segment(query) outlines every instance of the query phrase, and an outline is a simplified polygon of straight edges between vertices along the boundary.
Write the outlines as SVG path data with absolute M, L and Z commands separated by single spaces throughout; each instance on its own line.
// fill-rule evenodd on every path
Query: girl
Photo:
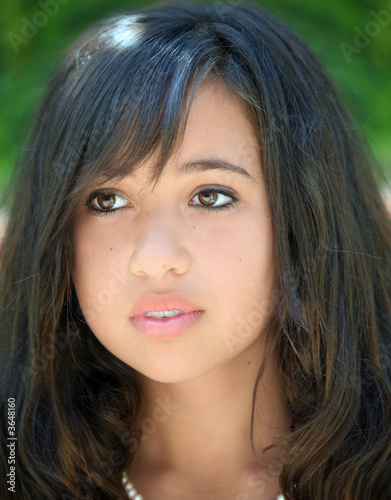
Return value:
M 371 160 L 323 68 L 302 40 L 279 20 L 254 7 L 216 3 L 206 6 L 185 2 L 106 19 L 85 33 L 67 52 L 52 77 L 19 167 L 13 203 L 1 258 L 2 425 L 1 498 L 43 499 L 256 499 L 367 500 L 391 498 L 391 284 L 391 226 L 370 168 Z

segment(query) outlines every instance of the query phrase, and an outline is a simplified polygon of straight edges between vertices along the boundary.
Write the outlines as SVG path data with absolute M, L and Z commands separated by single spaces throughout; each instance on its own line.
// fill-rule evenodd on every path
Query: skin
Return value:
M 275 498 L 280 492 L 276 471 L 270 469 L 270 463 L 281 465 L 281 450 L 276 449 L 263 457 L 265 468 L 261 468 L 251 450 L 249 437 L 253 385 L 263 355 L 266 330 L 275 306 L 276 286 L 276 269 L 273 225 L 262 171 L 258 142 L 241 102 L 227 91 L 220 82 L 207 83 L 198 91 L 191 108 L 183 140 L 167 164 L 163 175 L 153 191 L 147 180 L 154 161 L 149 159 L 134 175 L 99 186 L 118 194 L 123 208 L 109 215 L 93 216 L 82 202 L 75 215 L 72 235 L 74 250 L 73 280 L 84 316 L 94 334 L 108 350 L 138 371 L 143 391 L 143 404 L 138 423 L 146 432 L 128 475 L 147 500 L 163 497 L 190 500 L 203 496 L 211 499 L 234 498 L 238 500 Z M 163 294 L 171 291 L 181 293 L 204 310 L 202 319 L 182 337 L 166 340 L 147 339 L 135 329 L 129 319 L 130 308 L 145 293 Z M 269 444 L 286 429 L 283 394 L 277 368 L 271 361 L 267 366 L 257 397 L 257 423 L 254 438 L 258 448 Z M 200 187 L 211 186 L 231 190 L 239 201 L 228 210 L 213 212 L 198 206 L 202 201 L 196 195 Z M 218 169 L 177 175 L 185 162 L 212 159 L 225 161 L 240 166 L 253 178 Z M 222 205 L 233 200 L 220 193 L 215 204 Z M 162 409 L 157 399 L 171 402 L 171 411 Z

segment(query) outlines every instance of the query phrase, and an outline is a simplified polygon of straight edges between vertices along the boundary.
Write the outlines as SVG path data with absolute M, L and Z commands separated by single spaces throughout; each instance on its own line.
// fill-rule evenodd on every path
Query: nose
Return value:
M 186 273 L 190 266 L 190 254 L 185 244 L 185 234 L 186 232 L 177 219 L 169 211 L 161 211 L 154 215 L 150 213 L 140 221 L 140 229 L 138 230 L 130 259 L 130 271 L 137 276 L 151 277 L 157 279 L 163 278 L 166 274 L 171 272 L 178 275 Z

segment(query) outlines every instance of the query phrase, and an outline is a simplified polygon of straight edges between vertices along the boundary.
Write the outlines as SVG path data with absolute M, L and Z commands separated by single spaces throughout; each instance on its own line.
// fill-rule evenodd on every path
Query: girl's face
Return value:
M 183 141 L 169 161 L 159 182 L 153 190 L 147 179 L 153 165 L 151 158 L 134 173 L 118 181 L 97 182 L 78 207 L 73 224 L 74 267 L 73 278 L 79 302 L 88 325 L 102 344 L 118 358 L 150 378 L 163 382 L 178 382 L 194 379 L 220 367 L 236 369 L 264 341 L 266 327 L 275 308 L 276 272 L 273 225 L 261 168 L 258 143 L 241 103 L 219 83 L 209 83 L 202 86 L 193 101 Z M 182 309 L 186 314 L 172 319 L 144 317 L 145 310 Z M 182 302 L 160 303 L 154 300 L 142 309 L 144 299 L 158 299 L 175 292 L 191 302 L 187 310 Z

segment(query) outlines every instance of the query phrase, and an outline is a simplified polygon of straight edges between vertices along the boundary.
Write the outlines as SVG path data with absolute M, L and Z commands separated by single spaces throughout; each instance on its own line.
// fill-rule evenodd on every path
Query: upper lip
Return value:
M 163 295 L 154 294 L 150 293 L 142 296 L 133 306 L 130 315 L 133 317 L 143 315 L 146 313 L 154 311 L 180 310 L 186 313 L 202 310 L 197 305 L 178 293 L 171 292 Z

